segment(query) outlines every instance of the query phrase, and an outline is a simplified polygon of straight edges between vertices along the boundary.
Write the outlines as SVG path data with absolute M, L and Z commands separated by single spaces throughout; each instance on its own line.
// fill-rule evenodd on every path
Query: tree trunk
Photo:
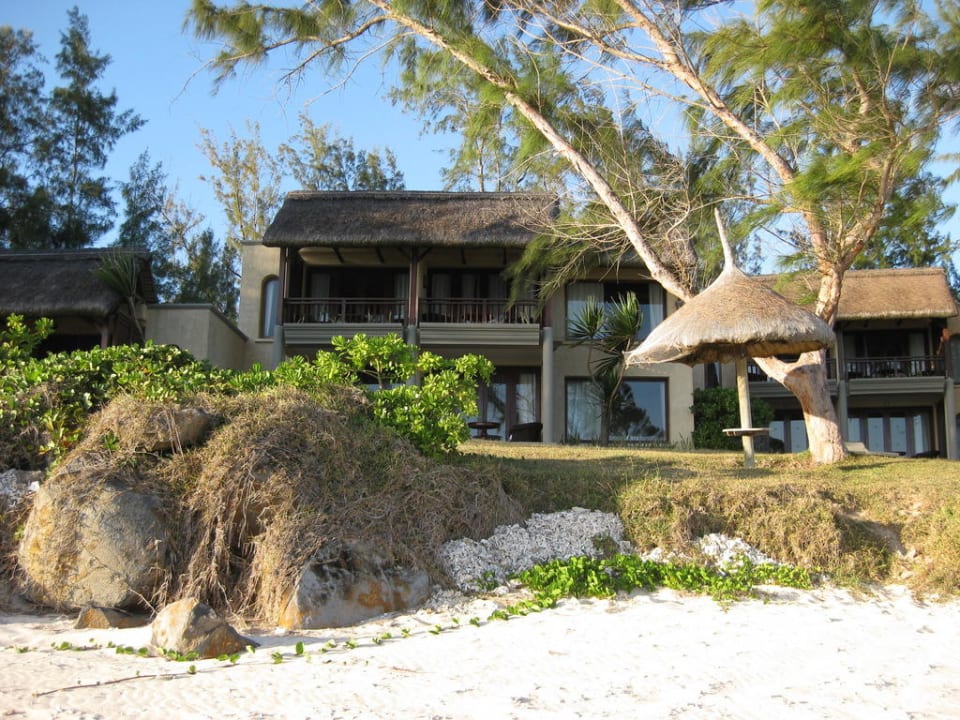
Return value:
M 822 464 L 836 463 L 847 455 L 835 409 L 832 403 L 828 386 L 824 351 L 816 351 L 802 354 L 796 363 L 784 363 L 773 358 L 758 358 L 757 363 L 770 377 L 780 382 L 795 395 L 800 403 L 804 418 L 810 452 L 815 463 Z

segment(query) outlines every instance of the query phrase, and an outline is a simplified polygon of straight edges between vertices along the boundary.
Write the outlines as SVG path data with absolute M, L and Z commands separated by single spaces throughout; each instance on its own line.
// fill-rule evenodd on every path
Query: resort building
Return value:
M 638 341 L 679 307 L 679 301 L 651 279 L 641 263 L 624 263 L 586 273 L 542 304 L 531 298 L 513 300 L 505 269 L 554 221 L 555 198 L 535 193 L 385 192 L 297 192 L 289 194 L 262 241 L 243 245 L 239 314 L 237 326 L 209 306 L 157 304 L 147 256 L 135 253 L 139 270 L 135 304 L 97 280 L 93 270 L 107 250 L 36 253 L 0 251 L 0 315 L 53 316 L 59 330 L 51 350 L 137 341 L 137 332 L 153 342 L 175 344 L 219 366 L 244 370 L 257 363 L 268 369 L 294 354 L 311 357 L 339 335 L 396 333 L 418 348 L 448 357 L 476 352 L 496 365 L 494 380 L 480 391 L 480 416 L 471 419 L 475 435 L 489 439 L 589 443 L 600 437 L 600 405 L 591 382 L 591 348 L 574 342 L 570 324 L 590 301 L 612 302 L 628 291 L 637 294 L 644 318 Z M 828 354 L 829 387 L 847 441 L 872 451 L 957 458 L 960 363 L 960 318 L 944 272 L 936 268 L 853 271 L 846 273 L 835 330 L 837 341 Z M 611 442 L 688 445 L 693 433 L 692 395 L 695 387 L 736 384 L 733 366 L 664 364 L 628 369 L 608 428 Z M 771 402 L 776 414 L 769 433 L 775 447 L 792 453 L 807 448 L 803 420 L 796 397 L 753 365 L 749 369 L 751 396 Z M 816 277 L 762 277 L 763 282 L 800 304 L 815 296 Z
M 609 268 L 579 279 L 541 308 L 533 298 L 510 301 L 510 288 L 503 271 L 521 255 L 526 245 L 550 225 L 555 212 L 555 199 L 546 195 L 494 193 L 440 193 L 404 192 L 291 192 L 261 243 L 244 246 L 239 329 L 254 340 L 249 358 L 268 367 L 291 355 L 311 356 L 338 335 L 398 333 L 409 343 L 443 356 L 481 353 L 497 366 L 493 382 L 481 393 L 477 432 L 488 438 L 542 440 L 547 442 L 596 441 L 600 431 L 598 403 L 591 388 L 588 347 L 576 346 L 568 336 L 569 323 L 591 298 L 608 302 L 629 290 L 638 294 L 647 328 L 659 322 L 676 302 L 645 274 L 642 266 Z M 652 443 L 683 443 L 692 435 L 692 372 L 684 366 L 665 366 L 629 372 L 611 426 L 611 440 Z

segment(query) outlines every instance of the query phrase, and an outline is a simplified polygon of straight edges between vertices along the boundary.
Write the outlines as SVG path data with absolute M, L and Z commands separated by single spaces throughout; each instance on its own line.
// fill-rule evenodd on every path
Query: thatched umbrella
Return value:
M 823 320 L 786 299 L 758 281 L 747 276 L 737 268 L 718 215 L 717 220 L 725 255 L 725 268 L 719 277 L 708 287 L 659 324 L 641 344 L 626 355 L 626 366 L 668 362 L 681 362 L 692 366 L 700 363 L 735 360 L 742 428 L 731 429 L 731 434 L 742 436 L 747 468 L 753 466 L 753 435 L 763 432 L 752 427 L 746 369 L 746 358 L 798 354 L 831 346 L 835 340 L 833 331 Z

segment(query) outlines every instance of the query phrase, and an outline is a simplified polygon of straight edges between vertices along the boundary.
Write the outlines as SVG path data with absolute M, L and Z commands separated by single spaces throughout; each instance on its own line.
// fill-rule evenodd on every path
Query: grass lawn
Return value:
M 806 455 L 757 455 L 757 468 L 745 470 L 742 453 L 507 443 L 472 441 L 463 445 L 461 462 L 498 476 L 508 494 L 522 504 L 526 512 L 549 512 L 578 506 L 616 512 L 623 520 L 627 534 L 640 550 L 659 546 L 681 550 L 691 540 L 713 531 L 740 537 L 774 558 L 827 573 L 836 582 L 853 584 L 898 582 L 926 594 L 957 594 L 960 590 L 960 465 L 956 461 L 859 456 L 832 466 L 813 466 Z

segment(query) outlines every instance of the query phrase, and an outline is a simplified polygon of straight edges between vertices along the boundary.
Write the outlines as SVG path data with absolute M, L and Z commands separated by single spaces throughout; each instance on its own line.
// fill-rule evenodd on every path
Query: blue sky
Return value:
M 298 115 L 306 109 L 316 124 L 330 124 L 342 137 L 352 138 L 357 148 L 389 147 L 395 154 L 409 190 L 441 190 L 440 169 L 446 161 L 451 140 L 421 133 L 419 121 L 395 108 L 383 96 L 390 85 L 376 59 L 366 61 L 343 87 L 337 87 L 317 70 L 306 76 L 295 93 L 277 84 L 283 68 L 276 64 L 247 69 L 214 92 L 214 76 L 203 64 L 216 53 L 216 46 L 196 39 L 182 28 L 190 0 L 6 0 L 0 10 L 0 23 L 31 30 L 49 64 L 44 66 L 48 79 L 56 80 L 54 62 L 61 33 L 67 26 L 67 11 L 75 5 L 88 17 L 92 48 L 113 58 L 100 85 L 104 91 L 116 90 L 120 109 L 132 109 L 148 122 L 143 128 L 119 141 L 106 172 L 114 180 L 127 180 L 129 168 L 145 149 L 153 162 L 162 162 L 171 188 L 176 184 L 179 198 L 204 214 L 219 239 L 224 236 L 223 219 L 210 187 L 198 178 L 211 170 L 198 145 L 201 127 L 210 129 L 220 141 L 227 139 L 231 129 L 242 135 L 247 121 L 259 122 L 264 145 L 272 149 L 298 132 Z M 943 229 L 960 238 L 960 217 L 954 217 Z M 954 183 L 947 195 L 948 202 L 960 203 L 960 185 Z M 956 129 L 952 129 L 948 145 L 956 146 Z M 951 168 L 942 164 L 937 170 L 947 173 Z
M 149 151 L 152 163 L 162 162 L 170 186 L 178 184 L 178 197 L 203 213 L 219 238 L 223 238 L 223 222 L 211 189 L 198 176 L 210 173 L 210 166 L 197 146 L 201 127 L 211 130 L 220 141 L 227 139 L 232 128 L 244 136 L 246 120 L 259 122 L 264 145 L 272 149 L 298 132 L 298 115 L 306 108 L 317 125 L 328 123 L 343 137 L 352 138 L 357 148 L 389 147 L 396 155 L 408 189 L 433 190 L 441 188 L 440 169 L 448 156 L 440 138 L 421 134 L 418 119 L 405 115 L 382 96 L 390 85 L 384 81 L 378 61 L 367 62 L 343 88 L 337 88 L 317 71 L 294 93 L 276 85 L 282 68 L 270 65 L 251 69 L 224 84 L 214 95 L 214 74 L 203 68 L 204 62 L 215 54 L 216 46 L 196 39 L 182 28 L 190 0 L 8 0 L 0 4 L 0 23 L 31 31 L 48 63 L 42 66 L 49 81 L 56 81 L 55 58 L 69 9 L 75 6 L 88 18 L 92 49 L 113 59 L 100 84 L 102 91 L 116 90 L 119 110 L 132 109 L 147 121 L 146 126 L 118 142 L 105 174 L 116 180 L 127 180 L 129 168 L 143 151 Z

